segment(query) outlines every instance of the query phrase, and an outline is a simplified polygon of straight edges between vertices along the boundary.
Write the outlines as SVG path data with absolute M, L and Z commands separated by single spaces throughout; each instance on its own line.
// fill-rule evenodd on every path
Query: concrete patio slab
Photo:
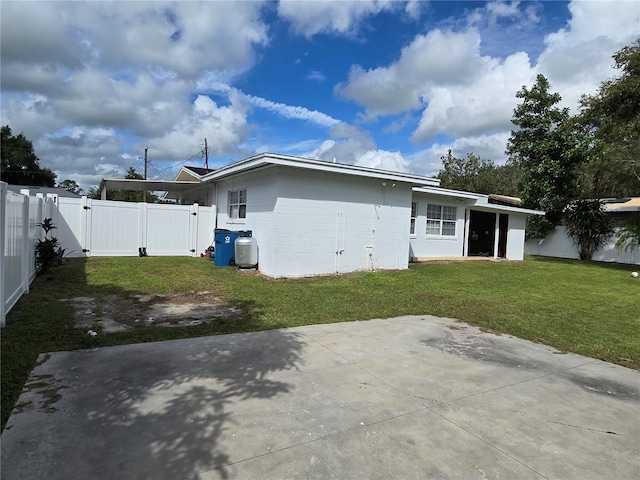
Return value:
M 640 477 L 640 372 L 503 335 L 494 335 L 454 320 L 423 315 L 390 319 L 314 326 L 42 355 L 2 436 L 1 478 L 55 479 L 278 479 L 495 478 L 630 479 Z

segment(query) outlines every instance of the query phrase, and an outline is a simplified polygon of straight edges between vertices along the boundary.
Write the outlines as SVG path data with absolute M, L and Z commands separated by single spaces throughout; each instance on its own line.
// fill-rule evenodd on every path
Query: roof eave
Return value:
M 232 175 L 249 171 L 267 165 L 273 165 L 351 175 L 405 183 L 420 186 L 439 186 L 439 180 L 432 178 L 359 166 L 342 164 L 316 160 L 272 154 L 260 154 L 223 167 L 203 177 L 201 181 L 215 181 Z

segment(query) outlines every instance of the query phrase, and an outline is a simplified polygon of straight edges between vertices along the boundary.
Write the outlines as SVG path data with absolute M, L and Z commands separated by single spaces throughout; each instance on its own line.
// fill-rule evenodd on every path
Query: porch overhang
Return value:
M 106 193 L 107 189 L 123 190 L 130 191 L 160 191 L 167 192 L 166 198 L 175 198 L 181 194 L 191 191 L 199 187 L 205 186 L 202 182 L 196 181 L 180 181 L 158 180 L 124 179 L 102 178 L 99 188 L 102 200 L 106 199 Z
M 498 195 L 487 195 L 449 189 L 438 187 L 414 187 L 413 191 L 417 193 L 425 193 L 440 196 L 454 198 L 465 202 L 466 208 L 487 211 L 494 211 L 518 213 L 530 215 L 545 215 L 544 211 L 523 208 L 516 206 L 490 202 L 490 200 L 500 200 L 506 203 L 505 199 L 513 200 L 513 197 L 506 197 Z

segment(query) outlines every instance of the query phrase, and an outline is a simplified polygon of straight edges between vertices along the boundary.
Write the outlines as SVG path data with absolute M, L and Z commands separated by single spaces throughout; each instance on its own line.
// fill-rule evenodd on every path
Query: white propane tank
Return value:
M 235 262 L 238 267 L 243 268 L 253 268 L 257 266 L 258 262 L 258 250 L 257 241 L 254 237 L 242 236 L 236 239 L 234 244 L 235 256 Z

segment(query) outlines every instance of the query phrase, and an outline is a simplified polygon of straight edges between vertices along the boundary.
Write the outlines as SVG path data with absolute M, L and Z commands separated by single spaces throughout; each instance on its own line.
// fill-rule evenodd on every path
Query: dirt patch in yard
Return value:
M 223 303 L 219 298 L 207 291 L 199 292 L 192 291 L 183 293 L 163 295 L 109 295 L 97 298 L 93 297 L 76 297 L 69 300 L 74 307 L 74 316 L 76 327 L 87 329 L 100 329 L 105 332 L 115 332 L 127 330 L 133 327 L 142 326 L 180 327 L 197 325 L 218 319 L 242 316 L 242 312 Z

